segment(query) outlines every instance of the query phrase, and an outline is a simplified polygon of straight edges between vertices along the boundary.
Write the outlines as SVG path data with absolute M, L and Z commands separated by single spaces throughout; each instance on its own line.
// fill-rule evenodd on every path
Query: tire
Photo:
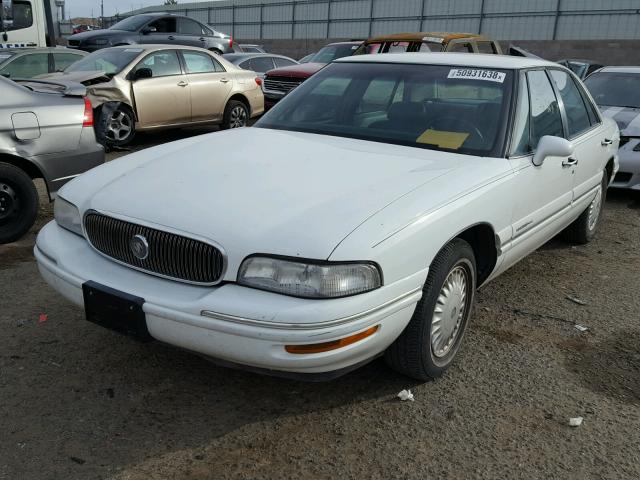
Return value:
M 595 237 L 605 203 L 608 184 L 608 176 L 606 172 L 603 172 L 603 176 L 599 190 L 594 199 L 581 215 L 570 225 L 562 232 L 562 236 L 569 242 L 577 244 L 584 244 L 588 243 Z
M 385 353 L 385 360 L 390 367 L 402 374 L 423 381 L 439 377 L 450 367 L 460 347 L 471 313 L 476 285 L 476 266 L 474 253 L 470 245 L 462 239 L 454 239 L 441 250 L 432 262 L 423 290 L 423 294 L 407 327 Z M 465 285 L 464 295 L 460 287 L 462 280 Z M 445 334 L 438 337 L 437 333 L 444 330 Z M 447 302 L 447 291 L 449 298 Z
M 112 102 L 102 105 L 99 109 L 96 116 L 96 136 L 98 141 L 107 148 L 125 146 L 132 142 L 136 134 L 135 127 L 135 117 L 132 110 L 125 104 Z
M 237 100 L 230 100 L 226 105 L 223 117 L 223 122 L 221 125 L 221 129 L 225 129 L 238 128 L 246 126 L 249 116 L 249 109 L 245 103 Z
M 12 165 L 5 163 L 0 163 L 0 244 L 10 243 L 19 239 L 32 227 L 36 219 L 39 207 L 39 196 L 32 179 L 22 170 Z

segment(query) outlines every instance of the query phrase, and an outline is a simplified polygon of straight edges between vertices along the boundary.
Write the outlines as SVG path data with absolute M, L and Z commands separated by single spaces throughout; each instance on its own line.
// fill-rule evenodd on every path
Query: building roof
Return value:
M 640 74 L 640 66 L 607 66 L 602 68 L 597 72 L 618 73 L 629 73 Z
M 457 53 L 394 53 L 359 55 L 341 58 L 334 62 L 381 63 L 427 64 L 434 65 L 447 65 L 482 68 L 519 69 L 546 66 L 550 66 L 561 67 L 557 63 L 535 58 L 503 55 L 487 54 Z

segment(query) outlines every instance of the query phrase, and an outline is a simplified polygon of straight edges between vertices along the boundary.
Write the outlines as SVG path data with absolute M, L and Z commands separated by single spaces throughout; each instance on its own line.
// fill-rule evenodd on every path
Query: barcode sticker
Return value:
M 503 83 L 506 77 L 506 73 L 496 71 L 480 69 L 451 69 L 447 78 L 479 80 L 490 81 L 499 83 Z

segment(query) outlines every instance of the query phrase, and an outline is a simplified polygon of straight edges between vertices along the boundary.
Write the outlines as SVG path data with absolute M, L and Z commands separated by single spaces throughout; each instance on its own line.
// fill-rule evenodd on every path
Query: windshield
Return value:
M 625 73 L 603 72 L 593 74 L 586 79 L 585 83 L 597 104 L 605 106 L 627 107 L 640 108 L 640 88 L 638 88 L 640 81 L 640 74 L 636 73 Z
M 132 32 L 137 31 L 152 18 L 148 16 L 137 15 L 130 17 L 126 18 L 109 27 L 109 29 L 116 30 L 121 30 L 128 31 Z
M 329 63 L 340 58 L 353 55 L 358 45 L 346 44 L 341 45 L 330 45 L 324 47 L 311 57 L 308 61 L 310 63 Z
M 115 48 L 111 49 L 102 49 L 90 54 L 69 66 L 64 73 L 75 72 L 84 72 L 101 71 L 110 76 L 118 74 L 138 56 L 144 50 L 140 48 Z
M 497 156 L 501 153 L 512 84 L 511 71 L 445 66 L 396 64 L 334 63 L 317 73 L 294 90 L 282 100 L 257 123 L 257 127 L 279 129 L 337 136 L 483 156 Z

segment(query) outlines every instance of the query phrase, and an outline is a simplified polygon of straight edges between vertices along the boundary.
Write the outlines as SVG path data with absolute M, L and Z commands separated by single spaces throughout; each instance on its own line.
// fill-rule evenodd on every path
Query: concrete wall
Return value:
M 557 60 L 565 58 L 575 58 L 592 60 L 600 62 L 606 65 L 640 65 L 640 40 L 565 40 L 561 41 L 543 40 L 538 41 L 532 40 L 501 41 L 504 50 L 511 43 L 527 50 L 543 58 L 551 60 Z M 299 59 L 308 54 L 318 50 L 328 43 L 347 39 L 313 39 L 279 40 L 257 39 L 252 40 L 238 39 L 238 43 L 252 43 L 264 45 L 268 51 L 283 54 L 295 59 Z

